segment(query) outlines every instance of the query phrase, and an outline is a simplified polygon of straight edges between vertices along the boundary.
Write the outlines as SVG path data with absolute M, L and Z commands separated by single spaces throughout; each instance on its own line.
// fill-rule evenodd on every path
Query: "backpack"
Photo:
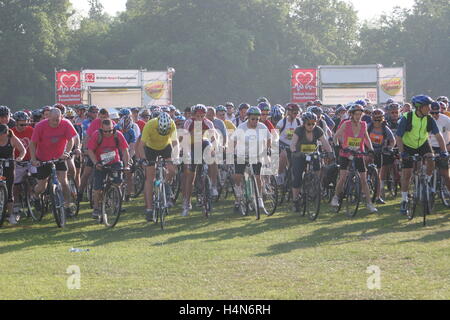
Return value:
M 412 130 L 412 126 L 413 112 L 415 111 L 410 111 L 412 112 L 408 112 L 406 116 L 407 121 L 406 128 L 405 132 L 409 132 Z M 433 123 L 433 118 L 429 115 L 427 115 L 427 132 L 431 132 L 432 131 Z
M 283 124 L 280 130 L 280 133 L 283 132 L 287 124 L 287 118 L 286 116 L 283 120 Z M 300 119 L 296 118 L 295 118 L 297 122 L 297 125 L 300 126 L 301 124 L 301 123 Z

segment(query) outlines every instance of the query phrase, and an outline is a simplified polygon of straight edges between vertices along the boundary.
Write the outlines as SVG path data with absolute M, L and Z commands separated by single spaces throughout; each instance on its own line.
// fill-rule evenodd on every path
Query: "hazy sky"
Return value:
M 410 8 L 414 4 L 414 0 L 349 0 L 345 0 L 348 2 L 352 2 L 355 8 L 358 12 L 360 19 L 370 19 L 385 12 L 388 13 L 392 10 L 393 7 L 398 6 L 404 8 Z M 106 12 L 114 16 L 117 12 L 125 10 L 126 0 L 101 0 Z M 87 0 L 71 0 L 75 8 L 87 14 L 89 6 Z

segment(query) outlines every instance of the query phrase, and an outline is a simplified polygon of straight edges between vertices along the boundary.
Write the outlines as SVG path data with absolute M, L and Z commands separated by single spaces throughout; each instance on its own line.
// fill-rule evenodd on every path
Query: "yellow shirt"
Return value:
M 236 130 L 236 126 L 230 121 L 229 120 L 225 120 L 224 123 L 227 130 Z
M 173 120 L 171 122 L 171 128 L 168 134 L 165 136 L 160 135 L 158 131 L 158 119 L 156 118 L 147 122 L 143 130 L 141 139 L 145 144 L 148 147 L 154 150 L 164 150 L 167 146 L 172 144 L 172 140 L 177 140 L 177 135 L 176 126 Z

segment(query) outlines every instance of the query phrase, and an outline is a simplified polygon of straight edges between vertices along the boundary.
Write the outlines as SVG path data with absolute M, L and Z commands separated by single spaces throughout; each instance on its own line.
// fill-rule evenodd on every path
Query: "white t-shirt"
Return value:
M 296 128 L 302 125 L 302 124 L 301 120 L 297 118 L 290 122 L 288 118 L 282 119 L 277 123 L 276 128 L 280 130 L 280 141 L 288 145 L 290 145 Z M 282 127 L 283 129 L 283 124 L 285 120 L 286 119 L 286 124 L 282 132 L 281 131 Z
M 261 162 L 261 160 L 267 156 L 267 143 L 271 136 L 270 132 L 267 127 L 267 126 L 260 122 L 258 122 L 256 129 L 250 129 L 246 120 L 244 123 L 240 124 L 236 130 L 232 133 L 232 139 L 237 142 L 235 149 L 235 154 L 239 157 L 248 157 L 254 160 L 258 158 L 257 162 Z M 256 163 L 252 161 L 251 163 Z
M 443 114 L 440 114 L 438 120 L 436 120 L 436 123 L 439 129 L 439 131 L 443 137 L 446 145 L 450 142 L 450 117 L 447 116 Z M 435 136 L 430 134 L 430 138 L 429 139 L 432 147 L 439 147 L 439 145 Z

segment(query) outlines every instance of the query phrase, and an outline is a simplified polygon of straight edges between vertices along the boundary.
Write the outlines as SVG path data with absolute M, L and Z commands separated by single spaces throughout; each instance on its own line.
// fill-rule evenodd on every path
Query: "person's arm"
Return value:
M 21 141 L 16 137 L 12 137 L 11 140 L 12 145 L 14 148 L 15 149 L 19 151 L 19 156 L 15 160 L 21 162 L 26 155 L 26 151 L 27 152 Z
M 372 143 L 369 135 L 367 130 L 366 129 L 364 136 L 365 134 L 366 143 L 367 141 L 366 145 L 368 146 L 370 152 L 371 151 L 373 152 L 374 151 Z
M 29 147 L 31 157 L 31 161 L 32 165 L 36 167 L 39 166 L 39 162 L 37 161 L 36 154 L 36 142 L 32 141 L 31 141 Z
M 348 123 L 343 123 L 337 131 L 334 136 L 333 139 L 334 144 L 337 145 L 339 144 L 339 140 L 342 136 L 347 124 Z
M 320 139 L 320 143 L 321 142 L 323 147 L 325 151 L 331 153 L 333 152 L 331 147 L 328 141 L 329 140 L 325 138 L 325 135 L 322 135 Z
M 127 148 L 125 148 L 121 150 L 123 159 L 124 167 L 125 170 L 128 170 L 129 168 L 129 163 L 130 155 Z
M 297 151 L 296 148 L 299 138 L 299 136 L 294 132 L 291 142 L 290 147 L 291 152 L 294 153 Z
M 90 159 L 95 166 L 96 169 L 98 164 L 99 166 L 100 164 L 98 162 L 94 152 L 92 149 L 88 149 L 87 152 L 88 155 Z
M 447 152 L 447 148 L 446 147 L 445 142 L 441 134 L 442 133 L 439 133 L 435 134 L 436 139 L 439 144 L 439 146 L 441 150 L 442 153 L 446 153 Z

